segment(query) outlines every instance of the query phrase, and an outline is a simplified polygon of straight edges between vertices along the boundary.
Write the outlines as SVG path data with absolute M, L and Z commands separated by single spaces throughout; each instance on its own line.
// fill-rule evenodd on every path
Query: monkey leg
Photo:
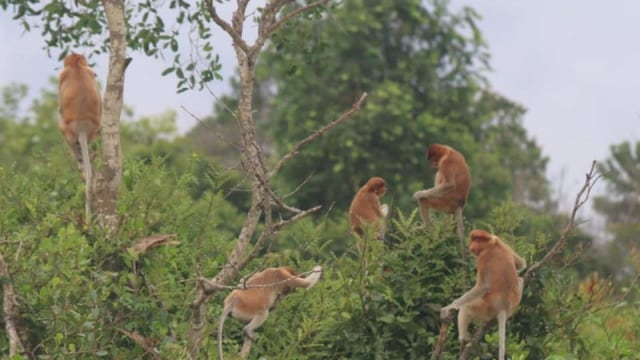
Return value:
M 261 326 L 266 320 L 268 316 L 269 312 L 267 309 L 266 311 L 256 314 L 248 324 L 244 328 L 244 333 L 246 337 L 253 341 L 255 340 L 255 335 L 254 330 Z
M 430 207 L 428 199 L 421 199 L 417 201 L 419 202 L 420 214 L 424 224 L 427 225 L 430 223 L 429 211 Z
M 457 321 L 459 337 L 459 342 L 462 349 L 470 339 L 468 328 L 471 321 L 471 315 L 467 306 L 463 306 L 459 309 Z
M 240 353 L 240 357 L 241 359 L 245 359 L 247 358 L 252 346 L 253 340 L 246 337 L 245 337 L 242 348 Z

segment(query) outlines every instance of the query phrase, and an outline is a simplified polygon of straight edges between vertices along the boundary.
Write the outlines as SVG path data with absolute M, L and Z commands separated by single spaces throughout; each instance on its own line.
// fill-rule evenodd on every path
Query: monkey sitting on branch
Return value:
M 514 313 L 521 301 L 524 281 L 517 273 L 526 267 L 526 261 L 516 253 L 504 242 L 498 237 L 483 230 L 473 230 L 470 234 L 470 242 L 469 249 L 476 258 L 477 278 L 475 286 L 467 292 L 447 306 L 441 309 L 441 317 L 444 327 L 441 327 L 441 338 L 444 335 L 453 310 L 458 310 L 458 330 L 461 347 L 465 346 L 469 340 L 468 326 L 472 320 L 490 321 L 496 319 L 498 324 L 499 344 L 498 360 L 504 360 L 505 356 L 506 330 L 507 319 Z M 444 343 L 444 339 L 437 342 L 440 347 Z

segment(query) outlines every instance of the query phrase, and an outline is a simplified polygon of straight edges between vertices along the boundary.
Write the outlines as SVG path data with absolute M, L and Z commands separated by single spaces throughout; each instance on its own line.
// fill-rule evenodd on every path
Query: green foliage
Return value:
M 632 270 L 629 255 L 632 250 L 637 249 L 637 235 L 640 230 L 640 190 L 637 185 L 640 180 L 640 142 L 633 144 L 625 142 L 611 146 L 611 157 L 598 164 L 598 171 L 602 173 L 607 186 L 606 194 L 594 197 L 594 210 L 605 217 L 607 230 L 613 237 L 605 246 L 605 254 L 600 261 L 608 274 L 613 274 L 620 278 L 626 279 L 637 275 L 637 272 Z
M 214 48 L 210 18 L 203 5 L 194 6 L 191 2 L 182 0 L 145 0 L 133 2 L 125 2 L 125 21 L 127 25 L 126 38 L 128 49 L 141 52 L 146 56 L 166 59 L 172 62 L 160 75 L 173 74 L 177 80 L 177 91 L 181 92 L 197 87 L 201 89 L 209 82 L 222 79 L 220 73 L 221 66 L 219 56 Z M 50 53 L 54 49 L 59 49 L 58 59 L 62 60 L 71 49 L 88 49 L 88 57 L 108 53 L 109 41 L 106 16 L 101 1 L 95 0 L 37 2 L 29 0 L 0 0 L 0 7 L 4 12 L 8 9 L 13 10 L 13 18 L 21 23 L 25 31 L 39 30 L 44 42 L 46 51 Z M 202 46 L 197 57 L 189 56 L 182 57 L 186 52 L 179 46 L 189 42 L 180 34 L 195 32 Z
M 22 300 L 21 315 L 31 333 L 28 337 L 36 354 L 56 357 L 62 354 L 73 354 L 78 358 L 130 358 L 141 354 L 140 349 L 120 330 L 137 332 L 157 341 L 166 349 L 181 340 L 174 337 L 176 333 L 184 334 L 188 299 L 184 297 L 193 287 L 193 273 L 196 261 L 209 273 L 225 262 L 225 255 L 233 244 L 235 230 L 240 226 L 238 213 L 215 186 L 204 196 L 194 199 L 189 195 L 190 188 L 196 181 L 192 172 L 176 176 L 163 167 L 162 162 L 154 160 L 149 165 L 127 162 L 119 208 L 123 216 L 120 234 L 112 241 L 106 243 L 96 227 L 83 225 L 78 220 L 82 213 L 82 197 L 74 197 L 74 187 L 81 191 L 81 183 L 75 173 L 50 167 L 34 167 L 27 176 L 4 166 L 0 171 L 0 180 L 4 184 L 0 198 L 0 234 L 3 256 L 10 261 L 13 282 Z M 180 246 L 157 248 L 142 254 L 132 252 L 131 247 L 147 235 L 176 233 Z

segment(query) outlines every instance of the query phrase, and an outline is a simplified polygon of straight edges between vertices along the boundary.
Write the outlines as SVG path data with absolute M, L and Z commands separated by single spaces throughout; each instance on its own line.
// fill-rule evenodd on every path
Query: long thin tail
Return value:
M 499 345 L 499 355 L 498 360 L 505 360 L 506 344 L 506 329 L 507 313 L 504 309 L 498 313 L 497 318 L 498 323 Z
M 466 254 L 465 239 L 463 213 L 463 207 L 459 207 L 455 210 L 455 214 L 457 229 L 457 234 L 460 241 L 460 247 L 462 259 L 466 264 L 467 252 Z
M 92 171 L 89 154 L 87 133 L 82 130 L 79 134 L 78 140 L 80 145 L 82 158 L 82 167 L 85 180 L 85 205 L 86 217 L 85 222 L 89 223 L 91 215 L 91 193 L 92 175 Z
M 232 300 L 230 303 L 226 304 L 220 317 L 219 322 L 217 338 L 218 352 L 218 356 L 219 360 L 223 360 L 223 355 L 222 342 L 224 323 L 225 321 L 232 309 L 234 301 Z

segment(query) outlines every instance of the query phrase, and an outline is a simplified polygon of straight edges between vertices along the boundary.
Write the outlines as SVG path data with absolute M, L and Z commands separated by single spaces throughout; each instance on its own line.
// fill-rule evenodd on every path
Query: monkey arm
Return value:
M 426 199 L 432 197 L 438 197 L 443 195 L 451 191 L 455 188 L 455 182 L 448 182 L 438 185 L 437 185 L 432 188 L 425 190 L 418 191 L 413 194 L 413 198 L 416 200 Z
M 287 281 L 287 284 L 292 287 L 300 287 L 308 289 L 312 287 L 317 283 L 321 276 L 322 272 L 322 266 L 316 266 L 312 269 L 312 273 L 305 278 L 297 276 L 293 277 Z
M 441 314 L 446 313 L 453 309 L 458 309 L 462 306 L 479 298 L 485 295 L 489 291 L 490 287 L 487 285 L 482 286 L 476 285 L 470 290 L 441 310 Z
M 519 272 L 526 268 L 527 264 L 525 259 L 524 259 L 514 252 L 513 255 L 516 267 L 516 270 Z

